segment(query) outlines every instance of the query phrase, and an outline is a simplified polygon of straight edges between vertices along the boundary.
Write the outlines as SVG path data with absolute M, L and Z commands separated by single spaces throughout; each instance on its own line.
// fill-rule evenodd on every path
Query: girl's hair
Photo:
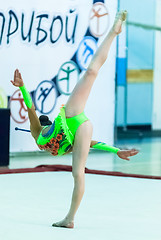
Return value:
M 41 125 L 41 126 L 52 125 L 52 123 L 49 119 L 48 116 L 44 115 L 41 115 L 39 118 Z

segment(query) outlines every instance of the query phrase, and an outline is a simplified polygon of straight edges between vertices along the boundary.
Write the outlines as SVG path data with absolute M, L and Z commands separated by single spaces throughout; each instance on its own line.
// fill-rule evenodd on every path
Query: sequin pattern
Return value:
M 66 135 L 64 133 L 62 129 L 57 135 L 44 145 L 38 145 L 41 150 L 45 150 L 50 152 L 52 155 L 57 156 L 59 154 L 59 150 L 65 145 L 65 143 L 67 143 L 66 139 Z M 65 152 L 66 152 L 70 149 L 72 145 L 68 143 L 65 147 Z

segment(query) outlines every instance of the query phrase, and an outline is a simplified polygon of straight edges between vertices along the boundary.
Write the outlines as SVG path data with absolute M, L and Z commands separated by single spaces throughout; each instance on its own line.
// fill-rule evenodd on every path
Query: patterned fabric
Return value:
M 88 120 L 89 119 L 85 116 L 84 112 L 80 114 L 70 118 L 66 118 L 65 113 L 65 107 L 60 108 L 60 112 L 53 123 L 49 129 L 46 133 L 42 133 L 42 130 L 37 140 L 37 143 L 40 149 L 48 151 L 54 156 L 58 155 L 60 156 L 68 152 L 72 146 L 74 141 L 75 135 L 76 132 L 79 126 L 84 122 Z M 48 127 L 44 127 L 43 130 L 46 128 Z
M 72 146 L 74 141 L 74 137 L 67 125 L 66 122 L 65 112 L 64 108 L 61 108 L 60 113 L 59 113 L 51 127 L 51 128 L 47 133 L 43 135 L 42 132 L 40 134 L 38 138 L 37 143 L 40 149 L 43 150 L 49 151 L 51 154 L 55 156 L 58 155 L 60 156 L 68 152 L 69 150 Z M 51 134 L 51 130 L 52 128 L 52 132 Z
M 55 138 L 53 138 L 48 142 L 44 145 L 37 145 L 39 146 L 41 150 L 45 150 L 50 152 L 51 154 L 55 156 L 58 155 L 62 155 L 69 151 L 69 150 L 72 146 L 66 139 L 66 137 L 62 129 L 61 132 L 59 132 Z

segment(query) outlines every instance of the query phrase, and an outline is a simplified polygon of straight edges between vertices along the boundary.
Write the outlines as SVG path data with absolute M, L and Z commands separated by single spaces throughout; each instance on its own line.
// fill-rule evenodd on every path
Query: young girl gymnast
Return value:
M 26 105 L 28 110 L 28 114 L 30 122 L 30 127 L 31 133 L 39 148 L 48 151 L 54 155 L 63 155 L 72 152 L 72 173 L 74 180 L 74 188 L 70 207 L 69 211 L 64 219 L 52 225 L 54 227 L 59 227 L 74 228 L 74 218 L 83 196 L 85 187 L 85 165 L 90 147 L 115 153 L 119 157 L 125 160 L 129 160 L 129 157 L 135 155 L 139 152 L 135 149 L 129 150 L 121 150 L 103 143 L 91 140 L 92 136 L 92 125 L 90 121 L 84 113 L 84 109 L 93 84 L 101 67 L 107 59 L 108 53 L 111 45 L 116 36 L 122 31 L 122 24 L 126 19 L 127 12 L 123 11 L 118 13 L 112 28 L 98 49 L 84 75 L 77 84 L 64 107 L 61 108 L 59 113 L 52 124 L 49 120 L 44 117 L 38 118 L 36 114 L 34 105 L 30 96 L 24 84 L 21 74 L 18 69 L 15 70 L 13 82 L 11 81 L 13 85 L 20 88 Z

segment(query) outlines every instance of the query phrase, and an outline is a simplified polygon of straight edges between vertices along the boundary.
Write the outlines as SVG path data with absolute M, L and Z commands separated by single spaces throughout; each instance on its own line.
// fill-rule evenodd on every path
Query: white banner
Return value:
M 1 76 L 0 81 L 0 101 L 5 92 L 10 100 L 11 118 L 10 147 L 10 152 L 27 151 L 33 151 L 37 150 L 36 144 L 29 133 L 15 131 L 15 127 L 17 127 L 29 129 L 29 122 L 26 108 L 19 89 L 12 86 L 10 82 L 13 78 L 14 69 L 18 68 L 22 74 L 23 79 L 28 90 L 32 95 L 36 107 L 38 116 L 42 114 L 48 115 L 52 122 L 59 111 L 60 106 L 66 102 L 75 85 L 88 66 L 96 50 L 107 33 L 113 23 L 117 7 L 117 0 L 110 1 L 74 0 L 45 1 L 31 0 L 21 2 L 17 0 L 11 1 L 7 0 L 1 3 L 0 12 L 0 72 Z M 114 109 L 115 101 L 114 90 L 116 47 L 115 41 L 112 46 L 108 59 L 100 71 L 99 75 L 93 88 L 85 111 L 87 116 L 91 119 L 94 128 L 93 139 L 106 142 L 113 144 L 114 116 Z

